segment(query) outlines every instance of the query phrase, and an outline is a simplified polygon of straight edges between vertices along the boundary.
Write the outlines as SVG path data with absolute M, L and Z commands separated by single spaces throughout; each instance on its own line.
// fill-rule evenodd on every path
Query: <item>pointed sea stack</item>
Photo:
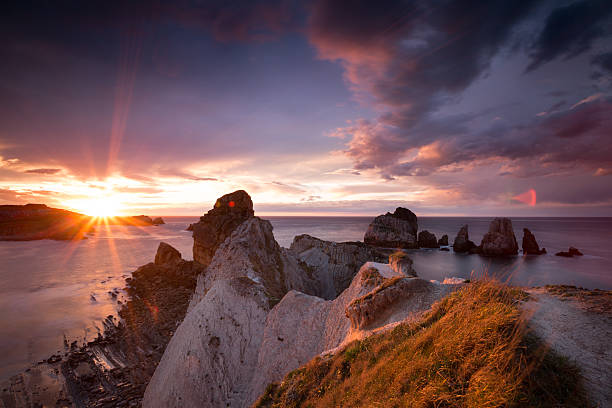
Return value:
M 240 224 L 254 216 L 253 205 L 251 198 L 245 190 L 239 190 L 232 193 L 224 195 L 217 200 L 213 208 L 200 218 L 200 221 L 191 225 L 193 233 L 194 242 L 193 251 L 193 259 L 197 262 L 205 266 L 209 264 L 212 259 L 217 248 Z
M 484 236 L 480 245 L 483 255 L 488 256 L 501 256 L 518 255 L 518 245 L 514 234 L 511 220 L 507 218 L 495 218 L 491 223 L 488 231 Z
M 476 247 L 475 243 L 469 240 L 468 229 L 468 224 L 462 226 L 454 240 L 453 247 L 454 252 L 459 253 L 463 253 L 472 251 Z
M 417 236 L 418 224 L 417 217 L 413 212 L 406 208 L 398 207 L 393 214 L 389 213 L 376 217 L 369 225 L 364 237 L 364 242 L 369 245 L 392 248 L 418 248 Z
M 540 255 L 547 253 L 545 248 L 540 249 L 533 233 L 529 229 L 525 228 L 523 230 L 524 233 L 522 241 L 522 245 L 523 253 L 529 255 Z
M 447 246 L 449 245 L 448 240 L 448 235 L 444 234 L 438 241 L 438 246 Z

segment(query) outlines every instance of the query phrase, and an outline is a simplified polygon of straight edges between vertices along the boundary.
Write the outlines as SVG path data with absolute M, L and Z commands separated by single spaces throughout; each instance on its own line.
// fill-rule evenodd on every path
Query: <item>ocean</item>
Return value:
M 153 261 L 158 243 L 163 240 L 178 249 L 185 259 L 192 259 L 192 234 L 184 229 L 191 223 L 197 221 L 198 217 L 164 217 L 166 224 L 156 227 L 111 226 L 98 228 L 88 239 L 76 242 L 50 241 L 0 242 L 0 379 L 4 379 L 63 349 L 65 339 L 69 343 L 75 340 L 81 343 L 95 337 L 102 326 L 102 320 L 117 311 L 119 305 L 110 293 L 119 289 L 119 300 L 126 300 L 121 292 L 126 277 L 139 266 Z M 548 255 L 496 259 L 432 250 L 409 250 L 415 269 L 420 277 L 442 281 L 446 277 L 464 277 L 493 275 L 517 285 L 538 286 L 549 284 L 570 284 L 589 288 L 612 289 L 612 248 L 611 244 L 612 218 L 518 218 L 512 218 L 515 234 L 520 245 L 523 227 L 527 227 L 534 233 L 540 246 L 547 249 Z M 336 241 L 361 241 L 372 217 L 263 217 L 272 221 L 275 236 L 280 245 L 288 247 L 295 235 L 309 234 L 322 239 Z M 478 244 L 488 227 L 491 217 L 419 217 L 419 230 L 427 229 L 438 237 L 446 233 L 451 243 L 460 227 L 468 223 L 470 239 Z M 555 257 L 553 253 L 567 249 L 570 245 L 579 248 L 585 256 L 572 258 Z

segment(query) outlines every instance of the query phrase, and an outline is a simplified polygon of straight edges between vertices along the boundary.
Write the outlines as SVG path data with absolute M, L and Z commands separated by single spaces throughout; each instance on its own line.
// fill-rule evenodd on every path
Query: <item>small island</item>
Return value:
M 25 241 L 45 239 L 60 240 L 75 240 L 84 239 L 98 224 L 136 226 L 140 227 L 161 225 L 165 223 L 161 217 L 152 218 L 147 215 L 111 217 L 94 217 L 62 209 L 50 207 L 44 204 L 28 204 L 24 205 L 0 205 L 0 241 Z

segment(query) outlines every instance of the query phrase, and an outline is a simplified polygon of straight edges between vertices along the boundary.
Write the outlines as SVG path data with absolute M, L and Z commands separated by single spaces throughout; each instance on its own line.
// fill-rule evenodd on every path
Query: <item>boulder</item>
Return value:
M 415 271 L 412 266 L 413 262 L 406 253 L 401 251 L 397 251 L 389 256 L 389 265 L 394 272 L 401 276 L 405 276 L 416 277 L 417 275 Z
M 154 263 L 157 265 L 162 265 L 176 263 L 182 260 L 180 252 L 168 244 L 164 242 L 160 242 L 155 257 Z
M 203 265 L 207 266 L 211 261 L 219 245 L 241 224 L 248 219 L 254 217 L 253 204 L 249 194 L 242 190 L 240 190 L 225 195 L 217 199 L 213 209 L 209 210 L 205 215 L 201 217 L 199 222 L 192 224 L 194 242 L 193 249 L 193 259 Z
M 439 246 L 438 242 L 434 234 L 426 230 L 424 230 L 418 233 L 418 246 L 421 248 L 438 248 Z
M 411 211 L 404 208 L 398 207 L 393 214 L 389 213 L 376 217 L 369 225 L 364 237 L 364 242 L 370 245 L 391 248 L 418 248 L 417 236 L 418 224 L 416 215 Z
M 469 252 L 476 247 L 475 243 L 469 240 L 468 229 L 468 224 L 462 226 L 454 240 L 453 247 L 454 252 L 458 253 L 462 253 Z
M 338 243 L 319 239 L 306 234 L 295 236 L 290 248 L 300 260 L 304 262 L 317 281 L 318 292 L 317 296 L 327 299 L 334 299 L 349 286 L 361 266 L 368 261 L 383 262 L 388 258 L 379 250 L 360 242 L 348 242 Z
M 532 255 L 536 255 L 545 254 L 546 252 L 545 248 L 540 249 L 534 236 L 529 229 L 525 228 L 523 230 L 524 233 L 522 241 L 522 248 L 524 254 Z
M 449 246 L 448 235 L 444 234 L 438 241 L 438 246 Z
M 506 256 L 518 254 L 518 245 L 513 231 L 511 219 L 506 218 L 495 218 L 490 224 L 489 231 L 484 236 L 480 246 L 483 256 Z
M 573 247 L 569 247 L 568 251 L 564 252 L 564 251 L 556 253 L 555 255 L 557 256 L 568 257 L 579 256 L 583 256 L 583 252 L 582 254 L 577 248 Z

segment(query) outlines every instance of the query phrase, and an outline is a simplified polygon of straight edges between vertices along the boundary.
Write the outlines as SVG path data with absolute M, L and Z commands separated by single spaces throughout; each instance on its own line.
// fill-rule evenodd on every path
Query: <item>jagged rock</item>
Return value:
M 263 286 L 246 277 L 239 277 L 228 280 L 219 280 L 212 286 L 203 299 L 187 315 L 172 338 L 145 392 L 142 406 L 163 408 L 180 407 L 218 407 L 222 406 L 243 407 L 248 395 L 250 382 L 257 369 L 257 358 L 263 335 L 269 302 Z
M 245 276 L 254 281 L 263 285 L 267 294 L 273 302 L 278 302 L 289 290 L 294 289 L 313 295 L 319 295 L 318 283 L 311 270 L 301 263 L 292 251 L 280 247 L 275 240 L 271 223 L 258 217 L 253 217 L 240 224 L 224 242 L 217 249 L 214 257 L 207 268 L 207 272 L 199 277 L 195 293 L 190 306 L 190 310 L 203 298 L 208 290 L 217 280 L 225 280 Z
M 346 315 L 350 321 L 352 329 L 364 329 L 391 312 L 392 306 L 397 303 L 412 300 L 414 303 L 425 302 L 430 294 L 435 291 L 435 284 L 422 279 L 403 277 L 398 276 L 387 280 L 382 284 L 369 293 L 359 298 L 353 300 L 346 308 Z
M 476 247 L 475 243 L 469 240 L 468 229 L 468 224 L 462 226 L 454 240 L 453 247 L 454 252 L 459 253 L 469 252 Z
M 324 241 L 306 234 L 295 237 L 290 247 L 291 251 L 295 252 L 298 258 L 306 264 L 318 282 L 319 289 L 317 296 L 327 299 L 333 299 L 348 287 L 361 266 L 367 261 L 384 262 L 387 258 L 378 250 L 360 242 L 351 242 L 339 243 Z
M 182 258 L 180 252 L 168 244 L 164 242 L 160 242 L 155 257 L 154 263 L 158 265 L 169 264 L 179 262 Z
M 449 245 L 448 240 L 448 235 L 444 234 L 438 241 L 438 245 L 441 246 L 447 246 Z
M 209 210 L 205 215 L 200 218 L 200 221 L 191 225 L 193 232 L 194 243 L 193 250 L 193 259 L 203 265 L 208 265 L 211 261 L 219 245 L 241 224 L 246 220 L 254 216 L 252 199 L 244 190 L 239 190 L 232 193 L 224 195 L 217 200 L 213 209 Z
M 376 217 L 368 227 L 364 237 L 364 243 L 371 245 L 390 248 L 417 248 L 417 233 L 418 227 L 417 216 L 411 211 L 404 208 L 398 207 L 393 214 L 389 213 Z
M 406 253 L 399 251 L 389 255 L 389 265 L 391 269 L 401 276 L 407 276 L 416 277 L 417 275 L 413 268 L 412 269 L 413 262 Z
M 583 252 L 582 254 L 577 248 L 573 247 L 569 247 L 568 251 L 566 252 L 559 252 L 554 255 L 558 256 L 567 257 L 579 256 L 583 256 Z
M 484 236 L 480 245 L 483 255 L 488 256 L 505 256 L 518 254 L 518 245 L 513 231 L 511 219 L 506 218 L 495 218 L 491 223 L 488 231 Z
M 536 255 L 545 254 L 546 252 L 545 248 L 540 249 L 534 236 L 529 229 L 525 228 L 523 230 L 524 233 L 522 241 L 522 248 L 524 254 Z
M 426 230 L 424 230 L 418 233 L 418 246 L 421 248 L 438 248 L 439 246 L 438 242 L 434 234 Z
M 193 224 L 189 224 L 187 228 L 186 227 L 185 231 L 193 231 Z
M 153 219 L 152 222 L 153 225 L 161 225 L 165 224 L 165 223 L 162 217 L 157 217 Z

